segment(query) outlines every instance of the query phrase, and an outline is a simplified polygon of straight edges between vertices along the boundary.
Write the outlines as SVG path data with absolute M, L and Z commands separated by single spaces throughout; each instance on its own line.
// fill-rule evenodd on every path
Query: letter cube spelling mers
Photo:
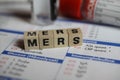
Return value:
M 38 36 L 39 32 L 37 31 L 28 31 L 30 32 L 25 32 L 24 35 L 24 40 L 25 50 L 31 50 L 35 49 L 39 50 L 39 43 Z
M 52 30 L 48 30 L 32 31 L 28 31 L 24 33 L 24 40 L 25 50 L 34 50 L 32 49 L 36 50 L 48 48 L 55 48 L 60 47 L 75 46 L 81 46 L 82 44 L 82 33 L 80 29 L 81 28 L 71 28 L 69 29 L 62 29 Z

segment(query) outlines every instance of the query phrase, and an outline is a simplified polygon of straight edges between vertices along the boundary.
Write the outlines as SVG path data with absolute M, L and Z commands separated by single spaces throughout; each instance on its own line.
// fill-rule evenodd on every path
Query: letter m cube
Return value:
M 30 32 L 25 32 L 24 35 L 24 42 L 25 50 L 34 50 L 32 49 L 36 50 L 34 49 L 39 50 L 39 45 L 38 36 L 39 32 L 37 31 L 28 31 Z

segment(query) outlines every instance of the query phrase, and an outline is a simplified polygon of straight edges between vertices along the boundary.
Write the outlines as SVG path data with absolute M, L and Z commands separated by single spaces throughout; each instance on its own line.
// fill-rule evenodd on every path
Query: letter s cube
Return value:
M 24 42 L 25 50 L 30 50 L 34 49 L 39 50 L 39 45 L 38 36 L 39 32 L 37 31 L 28 31 L 30 32 L 25 32 L 24 35 Z
M 80 28 L 71 28 L 73 29 L 68 29 L 68 33 L 69 37 L 68 40 L 69 38 L 69 46 L 81 46 L 82 44 L 82 33 Z

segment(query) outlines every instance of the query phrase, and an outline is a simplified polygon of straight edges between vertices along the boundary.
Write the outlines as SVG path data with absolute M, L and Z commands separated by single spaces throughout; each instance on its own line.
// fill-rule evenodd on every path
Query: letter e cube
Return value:
M 42 30 L 44 31 L 39 31 L 39 37 L 40 49 L 51 48 L 53 48 L 53 31 L 51 30 Z

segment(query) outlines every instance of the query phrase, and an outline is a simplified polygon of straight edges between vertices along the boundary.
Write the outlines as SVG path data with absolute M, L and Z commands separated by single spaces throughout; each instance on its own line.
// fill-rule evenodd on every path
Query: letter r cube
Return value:
M 24 35 L 24 42 L 25 50 L 30 50 L 34 49 L 39 50 L 39 45 L 38 36 L 39 32 L 37 31 L 27 31 L 29 32 L 25 32 Z
M 55 48 L 60 47 L 68 47 L 68 34 L 66 29 L 58 29 L 53 31 L 54 37 L 54 46 Z

